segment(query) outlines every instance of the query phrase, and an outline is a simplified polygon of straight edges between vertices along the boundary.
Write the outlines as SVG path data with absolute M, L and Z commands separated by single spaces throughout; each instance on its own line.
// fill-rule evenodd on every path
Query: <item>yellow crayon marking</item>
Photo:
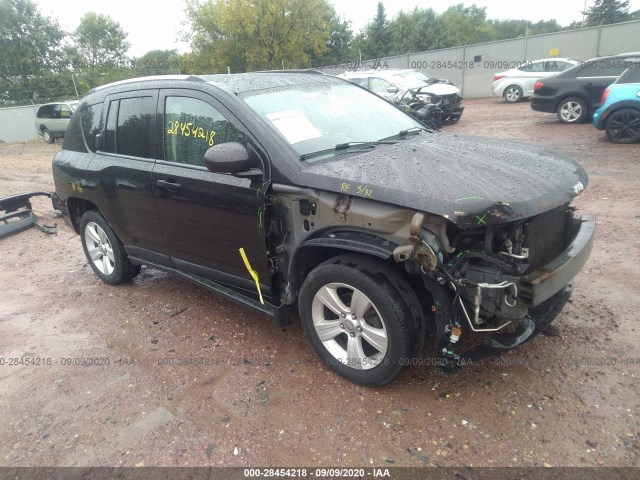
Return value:
M 258 273 L 251 268 L 249 261 L 244 250 L 244 248 L 240 248 L 239 251 L 242 258 L 245 266 L 253 279 L 255 281 L 261 304 L 264 304 L 264 302 L 260 287 Z

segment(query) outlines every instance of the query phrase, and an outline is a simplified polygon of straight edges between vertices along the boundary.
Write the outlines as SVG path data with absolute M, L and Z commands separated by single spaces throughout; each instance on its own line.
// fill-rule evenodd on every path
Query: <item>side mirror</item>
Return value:
M 390 94 L 397 94 L 399 91 L 400 90 L 396 87 L 388 87 L 386 91 Z
M 215 173 L 236 173 L 248 171 L 251 165 L 251 161 L 247 150 L 242 144 L 235 142 L 230 142 L 212 146 L 205 152 L 204 159 L 204 163 L 207 169 Z

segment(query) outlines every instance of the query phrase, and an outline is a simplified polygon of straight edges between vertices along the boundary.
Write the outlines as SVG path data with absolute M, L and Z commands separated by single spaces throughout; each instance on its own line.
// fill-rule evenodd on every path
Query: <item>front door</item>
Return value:
M 255 283 L 245 265 L 239 250 L 243 248 L 253 270 L 257 270 L 263 293 L 269 295 L 270 289 L 263 224 L 264 194 L 267 183 L 262 177 L 249 179 L 211 172 L 204 167 L 203 157 L 207 149 L 214 145 L 227 142 L 239 142 L 246 146 L 250 143 L 249 135 L 231 114 L 211 96 L 190 89 L 161 90 L 159 101 L 159 118 L 162 129 L 162 159 L 155 164 L 152 182 L 162 233 L 173 263 L 177 269 L 192 272 L 257 294 Z M 265 171 L 261 158 L 256 158 L 257 166 Z

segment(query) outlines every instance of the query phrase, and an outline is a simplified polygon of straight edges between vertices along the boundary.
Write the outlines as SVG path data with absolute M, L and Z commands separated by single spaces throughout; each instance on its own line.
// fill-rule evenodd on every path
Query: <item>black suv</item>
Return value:
M 168 271 L 269 316 L 281 327 L 289 323 L 291 306 L 297 304 L 305 332 L 319 356 L 336 372 L 363 385 L 379 385 L 391 380 L 421 353 L 428 331 L 438 364 L 451 369 L 471 357 L 516 347 L 546 327 L 569 296 L 571 280 L 588 260 L 596 224 L 592 216 L 575 217 L 569 202 L 588 185 L 587 175 L 575 161 L 545 149 L 496 140 L 426 132 L 416 120 L 372 93 L 344 80 L 318 73 L 270 72 L 250 74 L 147 78 L 113 84 L 90 91 L 72 120 L 62 149 L 52 162 L 56 191 L 52 201 L 79 234 L 88 260 L 95 273 L 108 284 L 131 281 L 144 265 Z
M 550 113 L 556 113 L 559 120 L 563 123 L 571 124 L 583 122 L 588 116 L 593 114 L 601 105 L 601 100 L 604 90 L 618 78 L 629 65 L 629 60 L 640 57 L 640 53 L 636 52 L 596 58 L 581 62 L 577 65 L 557 75 L 539 80 L 535 84 L 531 104 L 533 110 Z

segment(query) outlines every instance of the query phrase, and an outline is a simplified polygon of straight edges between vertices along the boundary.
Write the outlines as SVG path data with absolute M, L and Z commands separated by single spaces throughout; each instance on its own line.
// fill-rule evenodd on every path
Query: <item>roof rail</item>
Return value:
M 132 83 L 148 81 L 170 80 L 189 81 L 197 81 L 204 82 L 205 80 L 200 77 L 196 75 L 157 75 L 155 76 L 149 76 L 132 78 L 114 82 L 96 87 L 90 90 L 89 94 L 90 93 L 104 89 L 104 88 Z
M 271 70 L 252 72 L 245 72 L 248 73 L 281 73 L 285 74 L 290 73 L 300 73 L 313 74 L 326 75 L 325 73 L 319 70 L 313 69 L 293 69 L 289 70 Z

